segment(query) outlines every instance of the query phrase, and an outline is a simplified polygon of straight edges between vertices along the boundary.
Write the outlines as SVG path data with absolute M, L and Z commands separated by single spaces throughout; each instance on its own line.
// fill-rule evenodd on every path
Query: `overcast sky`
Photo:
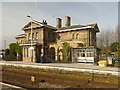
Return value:
M 56 17 L 60 17 L 62 19 L 63 25 L 61 26 L 64 26 L 65 21 L 64 17 L 66 16 L 70 16 L 72 20 L 71 23 L 73 25 L 81 24 L 84 25 L 90 24 L 97 23 L 100 29 L 100 31 L 104 30 L 108 28 L 114 29 L 116 26 L 118 22 L 118 3 L 116 2 L 2 2 L 2 41 L 4 46 L 4 42 L 6 39 L 7 47 L 9 43 L 16 42 L 15 37 L 17 35 L 23 33 L 23 32 L 21 29 L 23 26 L 29 22 L 29 18 L 27 18 L 27 15 L 31 15 L 32 16 L 34 20 L 41 21 L 44 19 L 47 20 L 48 24 L 53 26 L 57 25 L 54 23 L 56 22 L 55 19 Z

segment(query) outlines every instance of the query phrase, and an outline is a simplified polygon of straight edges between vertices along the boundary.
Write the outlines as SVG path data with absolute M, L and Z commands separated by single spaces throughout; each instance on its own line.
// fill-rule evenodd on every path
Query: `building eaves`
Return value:
M 60 30 L 69 29 L 78 28 L 85 27 L 82 25 L 74 25 L 72 26 L 66 27 L 62 27 L 57 30 Z
M 78 30 L 82 30 L 91 28 L 95 28 L 97 24 L 89 24 L 87 25 L 76 25 L 67 27 L 63 27 L 59 28 L 56 32 L 59 32 L 57 33 L 61 32 L 65 32 Z M 97 31 L 95 32 L 99 32 L 99 30 L 95 30 Z M 98 27 L 96 28 L 98 29 Z
M 46 27 L 54 29 L 58 29 L 57 28 L 46 24 L 44 24 L 38 21 L 34 20 L 31 22 L 38 24 L 37 26 L 32 26 L 32 28 L 35 28 Z M 27 28 L 24 27 L 30 24 L 30 21 L 29 23 L 25 25 L 22 29 L 22 30 L 26 30 L 31 29 L 31 27 Z
M 22 34 L 18 35 L 15 37 L 16 39 L 19 38 L 25 38 L 27 36 L 25 34 Z
M 79 27 L 67 29 L 59 30 L 55 31 L 57 32 L 63 32 L 72 31 L 84 29 L 93 28 L 92 26 L 87 26 L 85 27 Z

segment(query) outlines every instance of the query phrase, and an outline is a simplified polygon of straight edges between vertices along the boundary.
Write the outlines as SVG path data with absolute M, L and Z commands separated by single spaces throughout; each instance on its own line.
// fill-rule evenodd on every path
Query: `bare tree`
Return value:
M 118 35 L 117 33 L 118 39 L 119 44 L 120 42 L 120 25 L 119 23 L 117 29 Z
M 102 48 L 104 45 L 104 34 L 105 33 L 101 32 L 97 35 L 97 47 Z
M 113 38 L 113 34 L 112 29 L 108 28 L 110 29 L 105 29 L 101 31 L 101 32 L 97 37 L 97 46 L 102 49 L 101 52 L 102 53 L 106 55 L 107 57 L 111 51 L 110 50 L 110 46 L 113 41 L 112 38 Z
M 118 34 L 118 28 L 117 27 L 113 30 L 109 28 L 110 29 L 105 29 L 100 32 L 100 34 L 98 34 L 97 39 L 97 46 L 100 47 L 102 46 L 106 47 L 110 46 L 113 42 L 118 42 L 118 37 L 120 37 Z

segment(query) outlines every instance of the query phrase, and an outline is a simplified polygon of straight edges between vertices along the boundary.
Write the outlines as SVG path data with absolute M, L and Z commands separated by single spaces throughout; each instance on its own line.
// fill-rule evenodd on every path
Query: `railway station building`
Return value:
M 23 56 L 22 57 L 23 61 L 34 62 L 44 62 L 44 60 L 48 60 L 53 61 L 51 60 L 58 61 L 62 61 L 64 56 L 63 53 L 63 43 L 68 43 L 70 48 L 69 53 L 69 60 L 72 62 L 93 62 L 93 63 L 98 61 L 99 50 L 96 45 L 96 35 L 99 31 L 99 29 L 97 23 L 93 24 L 83 25 L 71 25 L 71 19 L 69 16 L 65 16 L 65 24 L 66 25 L 62 26 L 62 19 L 60 18 L 56 18 L 56 26 L 52 26 L 48 24 L 46 20 L 44 20 L 41 22 L 33 20 L 27 23 L 22 29 L 24 32 L 24 34 L 19 34 L 21 35 L 16 36 L 17 43 L 19 43 L 22 47 Z

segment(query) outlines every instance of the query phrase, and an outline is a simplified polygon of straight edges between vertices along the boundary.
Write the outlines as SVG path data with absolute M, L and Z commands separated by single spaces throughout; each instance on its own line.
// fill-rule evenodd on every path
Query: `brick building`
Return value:
M 34 20 L 25 25 L 22 29 L 25 33 L 25 34 L 18 35 L 16 38 L 18 43 L 23 46 L 23 61 L 37 62 L 41 62 L 43 57 L 45 58 L 49 58 L 51 60 L 62 60 L 63 58 L 63 53 L 62 51 L 63 47 L 63 43 L 69 43 L 70 49 L 71 47 L 70 52 L 73 53 L 73 49 L 81 47 L 81 49 L 84 48 L 92 48 L 92 47 L 96 49 L 97 52 L 96 41 L 96 33 L 100 32 L 98 27 L 97 24 L 81 25 L 71 25 L 71 18 L 68 16 L 66 16 L 65 19 L 65 27 L 62 27 L 62 19 L 58 18 L 56 18 L 56 27 L 55 27 L 48 25 L 46 21 L 44 19 L 43 22 L 39 22 Z M 72 59 L 76 59 L 71 56 L 73 55 L 70 55 L 71 59 L 72 62 L 73 60 Z M 33 49 L 30 49 L 30 47 L 33 47 Z M 32 28 L 32 33 L 31 31 Z M 32 39 L 32 43 L 31 41 Z M 95 53 L 94 51 L 93 53 Z

